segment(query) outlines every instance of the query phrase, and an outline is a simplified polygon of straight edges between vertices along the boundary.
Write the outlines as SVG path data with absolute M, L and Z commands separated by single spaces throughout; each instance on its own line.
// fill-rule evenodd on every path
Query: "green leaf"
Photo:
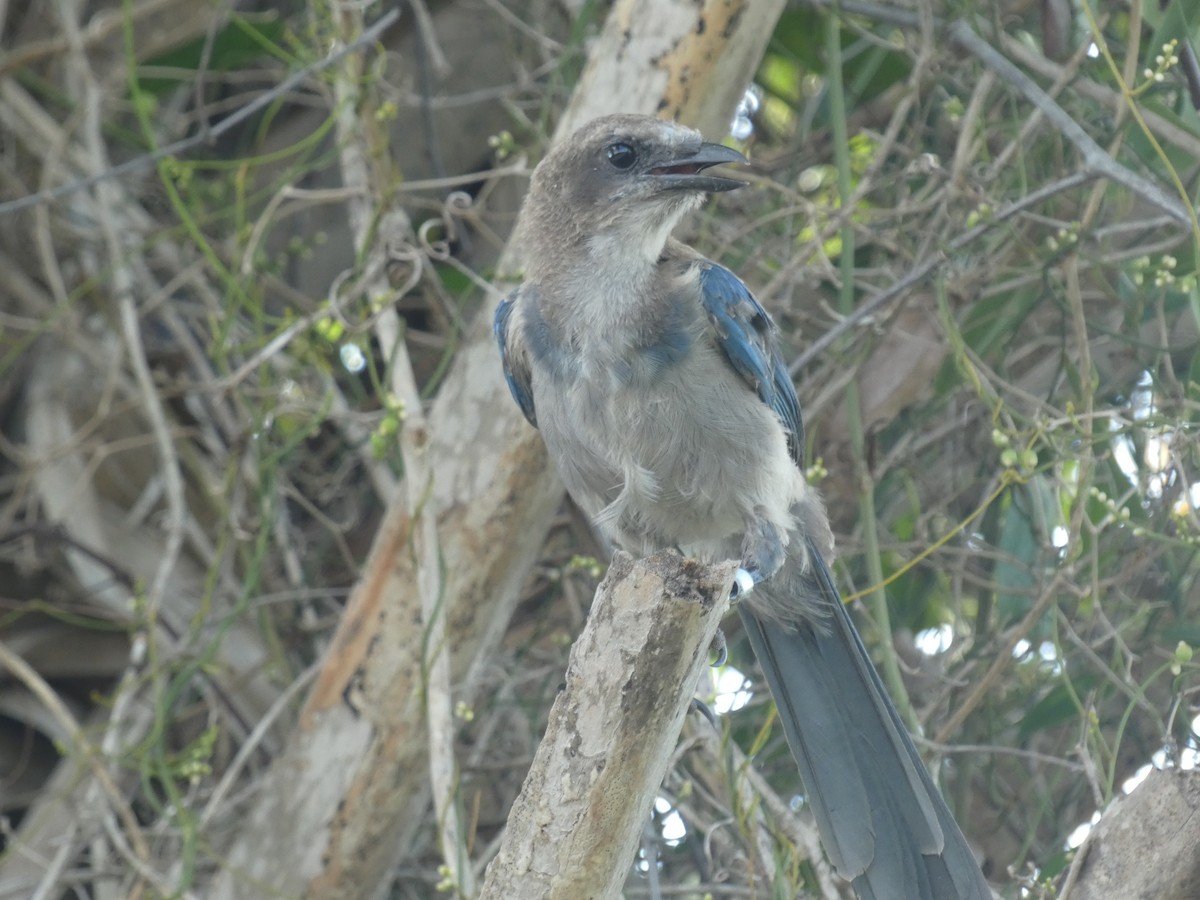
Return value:
M 1045 298 L 1040 289 L 1024 289 L 982 298 L 973 304 L 962 326 L 963 339 L 970 348 L 984 360 L 993 360 L 1005 350 L 1020 333 L 1031 312 Z
M 1093 674 L 1085 674 L 1071 680 L 1073 685 L 1057 684 L 1022 717 L 1018 729 L 1018 739 L 1023 741 L 1040 731 L 1075 721 L 1080 715 L 1076 697 L 1091 690 L 1100 680 L 1100 676 Z
M 1034 570 L 1041 556 L 1041 547 L 1028 511 L 1028 502 L 1018 502 L 1017 498 L 1028 500 L 1028 493 L 1013 490 L 1002 513 L 998 549 L 1006 556 L 997 562 L 994 575 L 997 586 L 996 597 L 998 611 L 1004 621 L 1009 622 L 1017 620 L 1029 610 L 1033 601 L 1033 591 L 1036 585 Z
M 1150 60 L 1160 52 L 1163 45 L 1171 40 L 1195 42 L 1200 38 L 1200 30 L 1196 30 L 1200 22 L 1200 0 L 1172 0 L 1163 7 L 1156 3 L 1148 3 L 1143 5 L 1142 13 L 1146 22 L 1154 29 L 1153 37 L 1145 44 Z
M 268 53 L 267 48 L 280 42 L 286 29 L 282 17 L 253 24 L 235 16 L 213 39 L 205 61 L 205 48 L 209 43 L 207 35 L 141 62 L 142 67 L 177 69 L 180 75 L 174 77 L 139 78 L 141 91 L 160 95 L 178 87 L 181 82 L 189 81 L 197 73 L 204 61 L 206 71 L 222 72 L 240 69 L 259 60 Z
M 824 37 L 828 11 L 804 8 L 786 10 L 779 19 L 756 80 L 766 94 L 766 107 L 781 100 L 796 111 L 804 100 L 805 79 L 825 69 Z M 849 106 L 856 107 L 873 99 L 908 77 L 912 62 L 906 53 L 891 49 L 884 43 L 865 40 L 856 32 L 843 28 L 840 33 L 843 52 L 843 78 Z M 813 129 L 827 127 L 829 116 L 828 105 L 822 101 L 817 107 L 811 125 Z M 887 36 L 887 26 L 880 26 L 884 41 Z
M 1179 622 L 1165 629 L 1162 635 L 1163 643 L 1171 644 L 1183 641 L 1193 647 L 1200 646 L 1200 623 L 1192 622 Z

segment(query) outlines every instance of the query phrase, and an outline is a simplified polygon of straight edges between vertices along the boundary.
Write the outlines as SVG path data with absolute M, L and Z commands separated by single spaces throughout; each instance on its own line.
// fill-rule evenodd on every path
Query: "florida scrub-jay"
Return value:
M 704 194 L 743 186 L 708 170 L 715 165 L 745 161 L 741 154 L 680 125 L 643 116 L 617 115 L 591 121 L 549 154 L 535 170 L 517 228 L 526 263 L 524 283 L 499 307 L 494 325 L 510 390 L 528 421 L 540 430 L 569 494 L 615 544 L 637 555 L 672 547 L 705 561 L 739 558 L 744 594 L 737 607 L 772 693 L 826 851 L 863 900 L 985 900 L 992 897 L 973 855 L 920 759 L 838 595 L 826 561 L 832 558 L 832 537 L 823 505 L 802 474 L 803 433 L 800 409 L 769 315 L 735 275 L 669 236 L 682 215 L 701 204 Z

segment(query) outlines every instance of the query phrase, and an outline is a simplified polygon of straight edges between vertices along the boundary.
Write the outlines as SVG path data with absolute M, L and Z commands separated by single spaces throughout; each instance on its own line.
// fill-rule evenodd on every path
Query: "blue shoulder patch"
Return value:
M 789 450 L 796 465 L 801 466 L 804 447 L 803 426 L 798 398 L 778 346 L 777 329 L 769 315 L 740 279 L 724 267 L 705 261 L 700 268 L 701 300 L 715 332 L 718 344 L 733 368 L 776 415 L 787 432 Z
M 516 354 L 510 354 L 508 346 L 508 331 L 517 293 L 515 290 L 499 304 L 495 315 L 493 331 L 498 344 L 505 378 L 511 394 L 529 423 L 537 428 L 535 407 L 532 393 L 531 374 L 527 363 Z

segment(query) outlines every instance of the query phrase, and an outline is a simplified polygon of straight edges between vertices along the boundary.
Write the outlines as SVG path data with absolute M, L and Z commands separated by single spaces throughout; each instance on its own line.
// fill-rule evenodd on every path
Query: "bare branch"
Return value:
M 692 695 L 687 686 L 695 685 L 707 661 L 707 651 L 726 607 L 735 563 L 704 567 L 668 551 L 635 563 L 627 554 L 617 554 L 595 598 L 586 628 L 573 648 L 565 686 L 555 702 L 546 731 L 523 788 L 512 810 L 499 854 L 489 867 L 480 900 L 522 900 L 536 898 L 618 898 L 629 870 L 639 836 L 674 749 Z
M 215 125 L 198 133 L 84 178 L 0 204 L 0 217 L 41 204 L 49 203 L 84 189 L 143 170 L 166 158 L 181 155 L 198 146 L 214 141 L 301 84 L 314 74 L 339 63 L 348 55 L 373 42 L 399 18 L 399 9 L 391 9 L 371 26 L 364 30 L 360 38 L 331 55 L 298 71 Z
M 1193 770 L 1152 770 L 1143 784 L 1108 809 L 1077 853 L 1083 858 L 1081 865 L 1072 867 L 1071 878 L 1061 894 L 1062 900 L 1099 900 L 1116 897 L 1154 897 L 1160 900 L 1187 900 L 1200 894 L 1200 831 L 1194 826 L 1200 811 L 1200 772 Z

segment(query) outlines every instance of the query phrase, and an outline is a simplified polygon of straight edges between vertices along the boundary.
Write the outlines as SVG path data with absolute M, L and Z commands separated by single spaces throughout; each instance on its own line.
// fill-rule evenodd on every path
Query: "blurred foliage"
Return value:
M 1196 236 L 1160 218 L 1156 209 L 1112 186 L 1055 195 L 986 232 L 839 349 L 811 362 L 800 385 L 813 442 L 834 475 L 822 487 L 839 530 L 845 578 L 858 590 L 869 589 L 861 522 L 853 519 L 857 476 L 872 486 L 893 627 L 954 640 L 939 659 L 904 657 L 917 709 L 971 710 L 953 740 L 997 748 L 986 756 L 949 755 L 943 773 L 963 823 L 992 822 L 991 834 L 976 832 L 990 862 L 1054 875 L 1064 866 L 1064 838 L 1090 815 L 1089 789 L 1073 762 L 1084 751 L 1105 775 L 1090 791 L 1107 798 L 1149 757 L 1195 765 L 1195 674 L 1171 675 L 1174 636 L 1195 633 L 1197 504 L 1197 341 Z M 1004 208 L 1068 173 L 1080 163 L 1053 123 L 1030 128 L 1030 109 L 949 49 L 923 47 L 916 29 L 902 30 L 864 15 L 841 31 L 854 205 L 856 294 L 867 298 Z M 824 10 L 807 8 L 785 12 L 758 79 L 765 97 L 755 159 L 779 185 L 764 207 L 745 207 L 736 254 L 743 273 L 758 271 L 796 348 L 831 327 L 845 223 L 827 152 L 830 103 L 825 95 Z M 1195 183 L 1197 143 L 1172 147 L 1124 111 L 1116 120 L 1069 90 L 1056 98 L 1065 113 L 1111 147 L 1116 161 L 1165 185 Z M 1167 40 L 1182 33 L 1148 21 L 1138 41 L 1119 31 L 1129 18 L 1113 17 L 1104 36 L 1113 53 L 1132 46 L 1141 56 L 1136 110 L 1152 110 L 1194 138 L 1200 129 Z M 837 386 L 857 377 L 864 397 L 883 380 L 880 409 L 863 409 L 869 440 L 864 457 L 855 459 Z M 1053 809 L 1036 801 L 1048 777 L 1039 764 L 1004 755 L 1006 745 L 1058 757 L 1068 766 L 1056 774 Z M 983 696 L 970 690 L 1008 652 L 1013 658 L 1001 680 Z M 792 776 L 782 737 L 774 736 L 775 784 Z M 1103 63 L 1082 55 L 1082 76 L 1113 84 Z M 757 732 L 758 713 L 747 713 L 734 738 L 745 747 Z M 913 351 L 888 338 L 899 329 L 923 339 Z M 962 778 L 987 789 L 983 797 L 961 793 Z M 927 734 L 938 738 L 942 713 L 926 719 Z

